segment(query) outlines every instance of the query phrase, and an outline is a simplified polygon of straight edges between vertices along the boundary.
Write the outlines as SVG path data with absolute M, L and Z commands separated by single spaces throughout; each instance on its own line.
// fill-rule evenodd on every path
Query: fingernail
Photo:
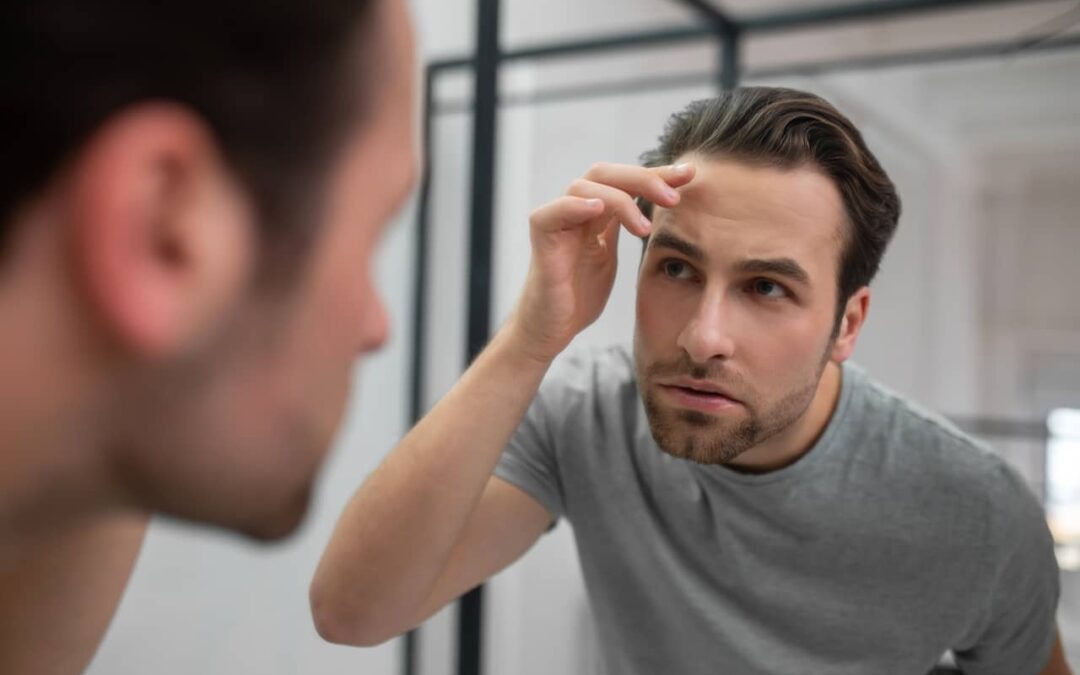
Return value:
M 678 199 L 678 193 L 672 188 L 668 187 L 663 190 L 663 194 L 670 200 L 674 200 Z
M 672 167 L 672 172 L 677 176 L 685 176 L 689 171 L 689 164 L 685 163 L 680 163 Z
M 651 221 L 643 214 L 639 218 L 639 223 L 643 229 L 648 233 L 651 229 Z
M 591 198 L 586 200 L 586 205 L 590 208 L 596 208 L 602 205 L 602 200 L 597 198 Z

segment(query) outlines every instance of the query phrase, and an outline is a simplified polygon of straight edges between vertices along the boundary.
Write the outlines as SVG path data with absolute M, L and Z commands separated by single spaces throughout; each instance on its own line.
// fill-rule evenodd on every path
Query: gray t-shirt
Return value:
M 608 348 L 565 356 L 550 372 L 494 473 L 532 496 L 556 517 L 565 516 L 572 525 L 608 674 L 615 675 L 699 674 L 762 675 L 924 675 L 948 649 L 966 674 L 1035 675 L 1046 665 L 1053 642 L 1060 578 L 1042 506 L 1015 472 L 979 443 L 871 381 L 858 367 L 845 365 L 838 407 L 818 443 L 796 463 L 771 473 L 751 475 L 670 457 L 654 443 L 635 384 L 631 356 L 627 348 Z

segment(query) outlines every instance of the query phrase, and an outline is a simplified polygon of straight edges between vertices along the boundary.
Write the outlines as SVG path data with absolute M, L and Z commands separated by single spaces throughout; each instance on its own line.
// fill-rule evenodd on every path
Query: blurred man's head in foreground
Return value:
M 159 511 L 272 539 L 294 530 L 306 508 L 312 481 L 340 421 L 356 357 L 379 346 L 387 337 L 387 316 L 372 282 L 372 255 L 387 224 L 409 192 L 415 171 L 412 37 L 404 3 L 399 0 L 330 0 L 308 3 L 204 2 L 149 3 L 122 1 L 37 0 L 6 4 L 2 11 L 4 167 L 0 179 L 0 341 L 5 377 L 0 463 L 27 469 L 3 519 L 112 505 Z

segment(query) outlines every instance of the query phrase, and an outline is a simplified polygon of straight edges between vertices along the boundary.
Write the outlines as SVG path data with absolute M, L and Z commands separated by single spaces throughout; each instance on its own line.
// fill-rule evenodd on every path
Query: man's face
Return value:
M 655 210 L 653 230 L 639 270 L 634 366 L 653 435 L 661 449 L 675 456 L 709 464 L 725 464 L 764 441 L 780 439 L 804 414 L 814 397 L 832 345 L 844 211 L 839 192 L 827 177 L 810 168 L 784 169 L 757 167 L 729 159 L 683 158 L 697 164 L 697 173 L 675 208 Z
M 317 221 L 297 225 L 315 227 L 318 234 L 290 288 L 252 289 L 230 309 L 231 316 L 215 341 L 182 364 L 170 365 L 147 388 L 151 400 L 136 403 L 156 429 L 143 429 L 129 447 L 121 450 L 120 470 L 136 502 L 179 517 L 221 525 L 260 538 L 275 538 L 293 531 L 307 509 L 312 483 L 340 422 L 351 384 L 352 368 L 358 356 L 379 347 L 387 338 L 388 317 L 373 283 L 373 256 L 385 227 L 410 191 L 416 169 L 413 126 L 413 44 L 404 2 L 381 0 L 373 11 L 378 24 L 368 31 L 378 45 L 377 74 L 365 80 L 370 108 L 344 139 L 323 184 Z

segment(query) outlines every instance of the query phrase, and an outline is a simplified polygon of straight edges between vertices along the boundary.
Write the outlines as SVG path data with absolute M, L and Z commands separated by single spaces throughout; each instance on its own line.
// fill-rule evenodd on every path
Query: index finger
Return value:
M 643 197 L 656 204 L 667 207 L 673 206 L 679 202 L 679 195 L 675 188 L 686 184 L 692 179 L 695 172 L 692 164 L 686 163 L 673 166 L 649 167 L 611 163 L 597 163 L 592 166 L 585 176 L 587 180 L 611 186 L 635 197 Z

